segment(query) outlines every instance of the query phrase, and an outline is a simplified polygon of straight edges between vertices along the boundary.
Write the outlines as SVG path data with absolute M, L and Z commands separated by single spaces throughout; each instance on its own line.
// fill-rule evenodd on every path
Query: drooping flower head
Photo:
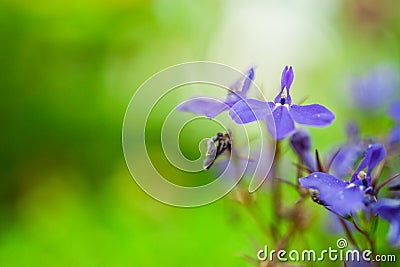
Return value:
M 241 79 L 234 84 L 230 89 L 225 100 L 206 97 L 196 97 L 189 100 L 179 105 L 177 109 L 180 111 L 190 112 L 195 114 L 204 115 L 209 118 L 213 118 L 225 111 L 229 109 L 237 102 L 242 99 L 246 99 L 247 93 L 254 78 L 254 68 L 252 67 L 247 71 L 245 79 Z M 242 87 L 239 86 L 243 83 Z
M 301 186 L 318 191 L 318 202 L 336 214 L 346 217 L 359 210 L 361 210 L 374 201 L 374 191 L 372 187 L 371 174 L 376 165 L 385 157 L 386 153 L 384 147 L 379 144 L 374 144 L 369 146 L 364 157 L 359 166 L 351 177 L 350 181 L 346 181 L 329 174 L 320 172 L 315 172 L 304 178 L 299 179 Z
M 317 170 L 316 166 L 316 162 L 312 155 L 311 150 L 311 140 L 309 134 L 304 130 L 300 129 L 295 132 L 290 138 L 290 143 L 292 147 L 295 152 L 300 158 L 307 168 L 312 171 L 316 171 Z
M 294 73 L 292 67 L 286 66 L 282 72 L 281 83 L 281 87 L 280 91 L 273 102 L 266 102 L 254 99 L 247 99 L 241 100 L 234 104 L 230 112 L 231 117 L 235 122 L 240 124 L 249 123 L 258 120 L 266 120 L 266 118 L 272 111 L 272 115 L 275 125 L 267 122 L 267 127 L 270 133 L 275 139 L 279 140 L 283 139 L 291 134 L 295 131 L 295 123 L 311 126 L 320 127 L 324 127 L 330 125 L 335 118 L 334 114 L 323 106 L 318 104 L 304 105 L 296 105 L 292 103 L 292 99 L 290 93 L 290 89 L 294 79 Z

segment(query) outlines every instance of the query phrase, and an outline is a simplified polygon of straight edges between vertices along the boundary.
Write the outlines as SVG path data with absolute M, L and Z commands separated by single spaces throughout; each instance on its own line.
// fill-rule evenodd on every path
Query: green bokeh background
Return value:
M 254 255 L 258 247 L 251 244 L 253 239 L 264 245 L 269 240 L 261 235 L 255 224 L 245 211 L 228 197 L 202 208 L 188 209 L 169 207 L 150 198 L 133 181 L 124 162 L 121 141 L 122 122 L 125 110 L 135 90 L 150 76 L 168 66 L 191 60 L 214 60 L 229 64 L 234 63 L 235 54 L 225 60 L 209 54 L 211 43 L 218 39 L 218 30 L 230 5 L 237 5 L 239 1 L 132 0 L 40 1 L 3 0 L 0 4 L 0 86 L 2 90 L 1 105 L 0 218 L 0 266 L 248 266 L 247 262 L 237 255 L 244 253 Z M 300 99 L 309 95 L 309 102 L 319 101 L 337 113 L 337 121 L 328 129 L 311 129 L 314 145 L 326 153 L 330 144 L 345 141 L 344 124 L 351 119 L 357 120 L 368 134 L 384 133 L 393 123 L 387 119 L 375 119 L 373 125 L 365 114 L 346 104 L 347 95 L 344 80 L 351 73 L 362 73 L 376 64 L 388 61 L 396 65 L 399 60 L 400 27 L 399 6 L 396 1 L 365 1 L 348 0 L 335 2 L 331 18 L 322 19 L 332 31 L 320 35 L 335 48 L 332 53 L 314 54 L 308 63 L 294 65 L 296 74 L 294 97 Z M 319 233 L 323 229 L 326 211 L 310 202 L 309 210 L 315 213 L 313 228 L 308 235 L 309 243 L 317 249 L 334 245 L 338 237 L 327 232 Z M 292 62 L 274 62 L 270 68 L 274 70 L 275 81 L 258 80 L 278 89 L 279 74 L 283 66 Z M 198 155 L 197 146 L 191 152 L 192 144 L 189 139 L 181 147 L 189 157 Z M 244 70 L 249 64 L 268 65 L 268 62 L 253 62 L 256 55 L 248 62 L 238 62 L 233 67 Z M 207 130 L 200 126 L 195 135 L 206 137 Z M 240 36 L 242 32 L 233 26 L 229 33 Z M 266 212 L 270 210 L 269 202 L 260 200 Z M 289 9 L 297 8 L 291 1 L 284 1 Z M 381 241 L 385 240 L 384 235 L 387 225 L 383 224 Z M 255 35 L 264 38 L 268 33 L 259 31 Z M 288 191 L 289 199 L 296 199 L 295 193 Z M 150 128 L 158 129 L 159 123 L 155 122 Z M 159 140 L 148 145 L 155 148 Z M 209 174 L 204 174 L 205 181 L 209 181 Z M 382 244 L 383 251 L 390 249 Z M 275 1 L 265 1 L 271 6 Z M 243 6 L 254 4 L 250 1 Z

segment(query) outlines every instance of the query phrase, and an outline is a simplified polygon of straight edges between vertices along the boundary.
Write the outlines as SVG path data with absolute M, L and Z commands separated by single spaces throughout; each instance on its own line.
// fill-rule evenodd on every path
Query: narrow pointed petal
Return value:
M 305 106 L 297 105 L 290 105 L 290 114 L 294 120 L 296 122 L 300 124 L 309 125 L 311 126 L 322 127 L 330 125 L 335 118 L 335 115 L 329 110 L 323 106 L 318 104 L 313 104 L 309 105 L 303 105 Z
M 384 146 L 380 144 L 372 144 L 371 146 L 370 144 L 367 150 L 365 159 L 367 162 L 368 174 L 370 174 L 377 164 L 385 158 L 386 154 L 386 152 Z
M 292 101 L 290 94 L 290 88 L 293 82 L 294 78 L 294 74 L 293 70 L 291 66 L 290 65 L 290 69 L 287 65 L 282 72 L 281 83 L 281 90 L 277 97 L 275 99 L 275 103 L 279 103 L 281 99 L 282 94 L 284 89 L 286 88 L 286 98 L 285 103 L 291 105 Z
M 369 145 L 364 158 L 360 163 L 358 167 L 354 173 L 351 179 L 351 183 L 357 180 L 357 176 L 360 171 L 366 168 L 367 168 L 367 177 L 366 177 L 368 185 L 372 184 L 371 183 L 371 174 L 373 170 L 380 161 L 383 160 L 386 155 L 386 152 L 382 144 L 374 144 L 370 145 Z
M 289 89 L 287 89 L 287 91 L 286 102 L 285 100 L 286 104 L 290 105 L 288 106 L 292 105 L 292 99 L 290 95 Z
M 254 67 L 252 67 L 246 72 L 245 77 L 241 76 L 229 89 L 225 102 L 231 106 L 241 99 L 245 99 L 247 95 L 249 89 L 254 78 L 255 73 L 254 72 Z
M 240 94 L 242 97 L 246 97 L 248 91 L 254 78 L 255 73 L 254 72 L 254 67 L 250 68 L 243 83 L 243 86 Z
M 294 79 L 294 73 L 291 65 L 285 74 L 285 84 L 287 91 L 287 92 L 289 96 L 289 91 Z
M 279 105 L 273 110 L 272 114 L 274 121 L 274 125 L 270 123 L 267 123 L 267 128 L 271 135 L 271 136 L 277 140 L 279 140 L 283 139 L 291 134 L 295 131 L 295 127 L 293 119 L 292 119 L 286 106 Z
M 285 66 L 285 67 L 282 73 L 281 78 L 281 92 L 282 92 L 286 85 L 286 74 L 288 70 L 288 66 Z
M 259 120 L 264 120 L 269 113 L 270 115 L 270 109 L 268 103 L 266 102 L 254 99 L 249 99 L 245 100 L 241 100 L 234 104 L 231 109 L 229 113 L 233 121 L 239 124 L 244 124 Z
M 340 147 L 339 151 L 333 161 L 331 167 L 331 172 L 337 177 L 343 179 L 353 173 L 355 166 L 356 162 L 363 156 L 365 150 L 362 143 L 350 143 Z
M 176 108 L 180 111 L 190 112 L 195 114 L 204 115 L 209 118 L 213 118 L 224 111 L 229 109 L 229 105 L 228 105 L 221 100 L 211 98 L 201 97 L 197 97 L 184 102 Z
M 318 190 L 318 199 L 322 204 L 335 213 L 344 217 L 364 208 L 364 192 L 362 188 L 328 174 L 320 172 L 316 172 L 304 178 L 299 178 L 299 183 L 306 188 Z

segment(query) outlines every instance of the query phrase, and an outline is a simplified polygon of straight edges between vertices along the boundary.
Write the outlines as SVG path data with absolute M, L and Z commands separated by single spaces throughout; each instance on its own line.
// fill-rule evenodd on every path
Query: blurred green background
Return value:
M 261 1 L 110 0 L 62 1 L 41 0 L 37 1 L 3 0 L 0 4 L 0 86 L 2 90 L 1 106 L 0 249 L 0 266 L 248 266 L 239 253 L 254 254 L 258 246 L 252 246 L 252 240 L 257 238 L 262 245 L 268 241 L 260 237 L 254 222 L 228 197 L 205 207 L 192 209 L 174 208 L 155 201 L 139 189 L 129 174 L 122 155 L 121 131 L 124 112 L 135 90 L 150 76 L 168 66 L 191 60 L 208 60 L 221 62 L 242 70 L 253 64 L 257 65 L 256 80 L 268 96 L 274 96 L 279 85 L 280 73 L 284 65 L 293 64 L 296 75 L 293 96 L 299 100 L 308 95 L 308 102 L 320 102 L 334 111 L 338 118 L 330 129 L 313 129 L 314 145 L 324 151 L 329 149 L 328 144 L 345 141 L 344 124 L 347 120 L 362 118 L 347 102 L 346 76 L 355 73 L 362 73 L 374 65 L 388 61 L 398 65 L 400 33 L 399 5 L 395 0 L 373 1 Z M 359 119 L 370 134 L 386 131 L 391 124 L 390 120 L 376 120 L 380 124 L 371 126 L 366 119 Z M 325 248 L 335 243 L 336 238 L 327 233 L 309 241 L 317 247 Z M 322 209 L 309 203 L 318 218 L 325 216 Z M 205 130 L 199 129 L 196 135 L 204 137 Z M 316 219 L 315 228 L 319 229 L 322 223 Z M 190 151 L 188 144 L 183 150 Z

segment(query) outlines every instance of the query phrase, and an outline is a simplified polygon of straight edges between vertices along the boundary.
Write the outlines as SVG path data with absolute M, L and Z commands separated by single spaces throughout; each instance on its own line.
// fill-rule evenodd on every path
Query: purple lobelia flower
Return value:
M 299 181 L 303 187 L 319 191 L 313 197 L 314 200 L 336 214 L 345 217 L 351 215 L 358 210 L 362 210 L 367 205 L 375 201 L 374 191 L 372 187 L 372 183 L 371 174 L 376 165 L 385 157 L 386 153 L 384 147 L 379 144 L 374 144 L 369 146 L 363 159 L 349 181 L 346 181 L 329 174 L 320 172 L 315 172 L 304 178 L 300 178 Z
M 388 236 L 389 242 L 395 246 L 400 246 L 400 199 L 381 199 L 371 205 L 374 212 L 384 219 L 388 221 L 390 225 Z
M 381 144 L 374 144 L 369 146 L 365 155 L 365 156 L 352 176 L 350 182 L 353 183 L 359 183 L 359 181 L 362 181 L 362 184 L 367 186 L 371 186 L 372 180 L 371 175 L 373 170 L 380 161 L 383 160 L 386 155 L 386 152 L 384 148 Z M 365 175 L 364 179 L 360 179 L 360 174 L 365 168 L 367 171 Z
M 393 145 L 399 142 L 400 140 L 400 100 L 392 104 L 389 109 L 389 115 L 396 121 L 397 125 L 390 131 L 388 139 L 389 144 Z
M 248 71 L 244 80 L 241 90 L 239 90 L 241 80 L 235 83 L 229 91 L 225 100 L 221 100 L 205 97 L 196 97 L 189 100 L 179 105 L 177 109 L 180 111 L 184 111 L 204 115 L 209 118 L 214 118 L 219 114 L 229 109 L 237 102 L 242 99 L 245 99 L 248 91 L 250 87 L 251 83 L 254 78 L 254 69 L 252 66 Z
M 396 93 L 399 86 L 398 70 L 393 66 L 389 64 L 383 64 L 376 67 L 363 76 L 359 77 L 353 78 L 350 85 L 351 94 L 354 104 L 358 107 L 363 109 L 372 111 L 387 104 L 393 97 Z
M 244 99 L 239 101 L 233 105 L 230 114 L 232 118 L 236 123 L 243 124 L 252 122 L 258 120 L 265 120 L 272 110 L 272 116 L 274 120 L 275 128 L 273 124 L 267 122 L 267 127 L 270 133 L 278 140 L 283 139 L 295 131 L 295 123 L 312 126 L 321 127 L 329 126 L 335 118 L 335 115 L 325 107 L 318 104 L 304 105 L 299 105 L 293 104 L 290 93 L 290 89 L 294 79 L 294 75 L 292 67 L 286 66 L 283 71 L 281 79 L 281 90 L 273 102 L 266 102 L 254 99 Z
M 357 160 L 361 158 L 365 150 L 366 146 L 364 142 L 360 138 L 359 133 L 359 129 L 357 125 L 353 123 L 349 123 L 347 127 L 347 133 L 348 139 L 346 143 L 340 147 L 338 152 L 333 160 L 331 167 L 332 174 L 341 179 L 346 177 L 351 173 L 349 173 L 353 168 Z
M 309 134 L 304 130 L 300 129 L 295 132 L 290 138 L 290 143 L 293 149 L 300 158 L 307 168 L 312 171 L 317 171 L 316 162 L 311 152 L 311 140 Z

